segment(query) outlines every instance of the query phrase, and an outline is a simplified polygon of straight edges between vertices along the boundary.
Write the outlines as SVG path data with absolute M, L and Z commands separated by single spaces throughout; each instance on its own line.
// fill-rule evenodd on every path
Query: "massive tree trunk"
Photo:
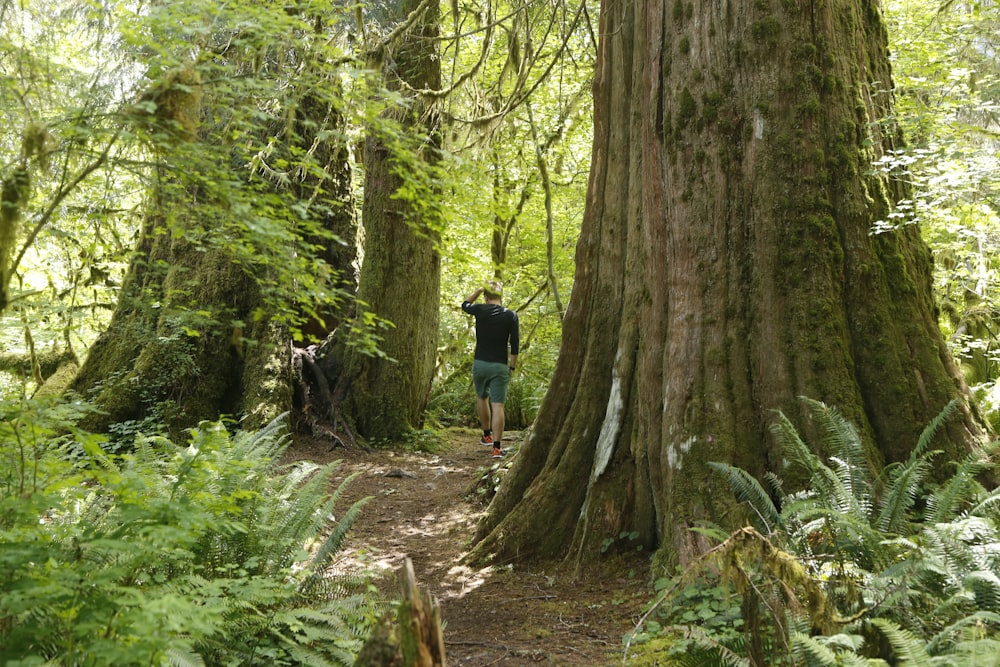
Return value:
M 368 312 L 392 324 L 376 333 L 381 336 L 379 356 L 369 355 L 359 345 L 346 349 L 345 376 L 340 379 L 360 434 L 370 439 L 391 439 L 421 425 L 436 361 L 440 281 L 439 230 L 440 221 L 433 205 L 433 193 L 414 188 L 439 160 L 439 114 L 435 98 L 417 92 L 440 89 L 440 61 L 437 50 L 439 12 L 437 2 L 400 1 L 398 8 L 400 20 L 419 10 L 412 25 L 384 53 L 385 86 L 405 95 L 407 103 L 385 112 L 420 139 L 416 153 L 404 157 L 395 150 L 401 143 L 373 130 L 366 143 L 365 156 L 366 179 L 362 218 L 365 240 L 359 291 L 360 324 Z M 408 168 L 407 160 L 419 161 L 417 173 Z
M 254 428 L 293 408 L 292 341 L 295 325 L 329 320 L 334 314 L 315 301 L 291 305 L 275 294 L 299 294 L 296 286 L 279 284 L 279 274 L 311 285 L 305 293 L 335 292 L 338 288 L 321 282 L 332 274 L 352 275 L 354 224 L 350 202 L 350 175 L 343 146 L 329 144 L 323 135 L 337 136 L 342 117 L 306 89 L 299 101 L 300 116 L 282 115 L 273 127 L 249 126 L 254 133 L 266 133 L 268 149 L 247 155 L 230 142 L 234 127 L 247 127 L 229 98 L 204 95 L 198 72 L 191 65 L 155 83 L 154 116 L 147 120 L 161 164 L 152 187 L 144 225 L 110 325 L 94 344 L 72 387 L 100 408 L 84 425 L 94 430 L 112 429 L 126 436 L 133 431 L 165 428 L 175 435 L 202 420 L 228 416 L 240 420 L 243 427 Z M 312 268 L 324 262 L 334 269 L 308 275 L 291 267 L 302 265 Z M 256 180 L 244 170 L 248 163 L 273 184 Z M 267 166 L 268 161 L 289 166 L 286 174 Z M 253 134 L 244 143 L 254 144 Z
M 894 202 L 906 195 L 902 185 L 873 173 L 870 164 L 901 140 L 890 121 L 893 101 L 885 29 L 876 0 L 831 0 L 821 3 L 788 0 L 604 1 L 601 8 L 599 57 L 595 86 L 595 131 L 591 180 L 577 257 L 576 280 L 565 319 L 560 359 L 531 437 L 522 450 L 477 534 L 475 557 L 576 554 L 582 560 L 596 557 L 604 540 L 633 532 L 665 562 L 685 562 L 706 547 L 690 528 L 703 519 L 732 524 L 739 519 L 723 483 L 704 464 L 723 460 L 757 473 L 782 473 L 782 458 L 767 430 L 779 408 L 809 433 L 798 396 L 807 396 L 834 405 L 859 427 L 874 463 L 906 458 L 923 427 L 952 399 L 968 395 L 938 329 L 931 289 L 931 256 L 914 225 L 873 236 L 873 222 L 887 219 Z M 959 457 L 984 428 L 969 406 L 936 444 L 949 457 Z

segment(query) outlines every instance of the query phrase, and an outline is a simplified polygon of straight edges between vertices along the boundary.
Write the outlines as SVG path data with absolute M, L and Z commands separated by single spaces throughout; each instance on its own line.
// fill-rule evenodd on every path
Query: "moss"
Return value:
M 781 31 L 781 26 L 778 20 L 772 16 L 755 22 L 751 25 L 751 36 L 758 42 L 765 46 L 773 46 L 777 44 Z
M 687 55 L 690 51 L 690 42 L 688 36 L 682 36 L 678 44 L 678 49 L 681 53 Z
M 683 20 L 684 12 L 683 0 L 675 0 L 672 9 L 672 16 L 675 22 L 680 22 Z
M 821 69 L 815 65 L 809 64 L 806 69 L 811 85 L 818 89 L 822 89 L 825 81 L 825 77 Z
M 685 128 L 694 117 L 697 111 L 697 104 L 689 89 L 685 87 L 682 91 L 679 99 L 677 125 L 679 129 Z
M 819 115 L 822 108 L 822 106 L 818 97 L 811 97 L 803 103 L 799 108 L 799 114 L 804 117 L 811 118 Z
M 731 50 L 733 54 L 735 65 L 738 67 L 742 66 L 744 60 L 748 52 L 748 48 L 742 40 L 738 40 L 732 44 Z
M 813 148 L 813 149 L 809 155 L 808 159 L 811 160 L 814 164 L 821 165 L 825 164 L 825 153 L 823 148 L 817 146 Z
M 722 95 L 719 93 L 708 93 L 701 96 L 701 115 L 702 123 L 706 125 L 710 125 L 714 123 L 719 116 L 719 107 L 722 103 Z
M 817 54 L 818 50 L 815 44 L 810 42 L 804 42 L 793 47 L 793 58 L 798 61 L 813 61 Z

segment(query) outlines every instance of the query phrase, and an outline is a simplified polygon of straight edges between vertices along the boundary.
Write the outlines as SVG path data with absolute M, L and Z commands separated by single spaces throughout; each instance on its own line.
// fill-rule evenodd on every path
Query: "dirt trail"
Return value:
M 640 557 L 627 561 L 618 558 L 601 566 L 602 573 L 593 573 L 578 581 L 561 565 L 512 564 L 474 570 L 460 563 L 484 509 L 471 492 L 477 480 L 498 461 L 490 458 L 488 449 L 477 444 L 478 432 L 466 429 L 445 432 L 446 445 L 436 454 L 332 449 L 327 441 L 301 440 L 289 451 L 289 457 L 320 462 L 343 459 L 337 481 L 356 471 L 362 473 L 349 485 L 348 503 L 359 497 L 372 496 L 349 536 L 343 556 L 394 576 L 407 556 L 412 560 L 419 585 L 439 602 L 444 622 L 448 664 L 474 667 L 536 665 L 607 667 L 621 664 L 623 634 L 630 631 L 642 605 L 648 598 L 646 560 Z

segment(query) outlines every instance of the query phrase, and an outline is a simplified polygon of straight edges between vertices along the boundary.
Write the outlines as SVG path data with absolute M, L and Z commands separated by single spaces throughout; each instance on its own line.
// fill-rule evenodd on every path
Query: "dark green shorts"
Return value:
M 507 364 L 474 360 L 473 367 L 473 377 L 476 396 L 482 398 L 489 398 L 492 403 L 505 403 L 508 387 L 510 382 L 511 374 Z

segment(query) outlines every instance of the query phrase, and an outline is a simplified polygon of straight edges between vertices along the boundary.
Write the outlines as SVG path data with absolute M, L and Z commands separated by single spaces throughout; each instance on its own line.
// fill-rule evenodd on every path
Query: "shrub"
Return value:
M 365 501 L 355 503 L 336 519 L 333 511 L 349 479 L 330 494 L 330 479 L 336 466 L 278 465 L 288 439 L 279 421 L 255 433 L 229 433 L 222 423 L 204 423 L 192 430 L 186 447 L 162 437 L 138 436 L 134 452 L 123 455 L 106 454 L 95 435 L 75 431 L 70 407 L 28 404 L 3 405 L 0 447 L 4 472 L 0 510 L 0 649 L 3 664 L 101 665 L 106 664 L 239 665 L 306 665 L 350 664 L 380 609 L 365 577 L 332 577 L 326 570 Z
M 864 458 L 858 431 L 835 410 L 816 401 L 806 401 L 824 437 L 822 450 L 831 453 L 825 462 L 809 447 L 781 413 L 773 429 L 792 472 L 809 481 L 807 490 L 785 496 L 779 479 L 771 477 L 768 490 L 744 470 L 722 463 L 709 464 L 725 477 L 739 499 L 747 505 L 752 524 L 729 534 L 715 526 L 699 529 L 721 542 L 701 560 L 661 585 L 664 590 L 627 642 L 649 641 L 642 657 L 664 658 L 659 664 L 795 665 L 976 664 L 982 656 L 995 656 L 1000 622 L 1000 489 L 987 490 L 979 480 L 994 470 L 990 449 L 974 451 L 965 461 L 951 462 L 955 474 L 939 485 L 930 482 L 933 436 L 958 407 L 954 401 L 925 429 L 908 460 L 877 470 Z M 691 611 L 712 613 L 711 601 L 718 598 L 720 581 L 732 599 L 723 612 L 739 607 L 739 624 L 719 624 L 717 618 L 690 618 Z M 692 601 L 686 592 L 702 590 L 703 596 Z

